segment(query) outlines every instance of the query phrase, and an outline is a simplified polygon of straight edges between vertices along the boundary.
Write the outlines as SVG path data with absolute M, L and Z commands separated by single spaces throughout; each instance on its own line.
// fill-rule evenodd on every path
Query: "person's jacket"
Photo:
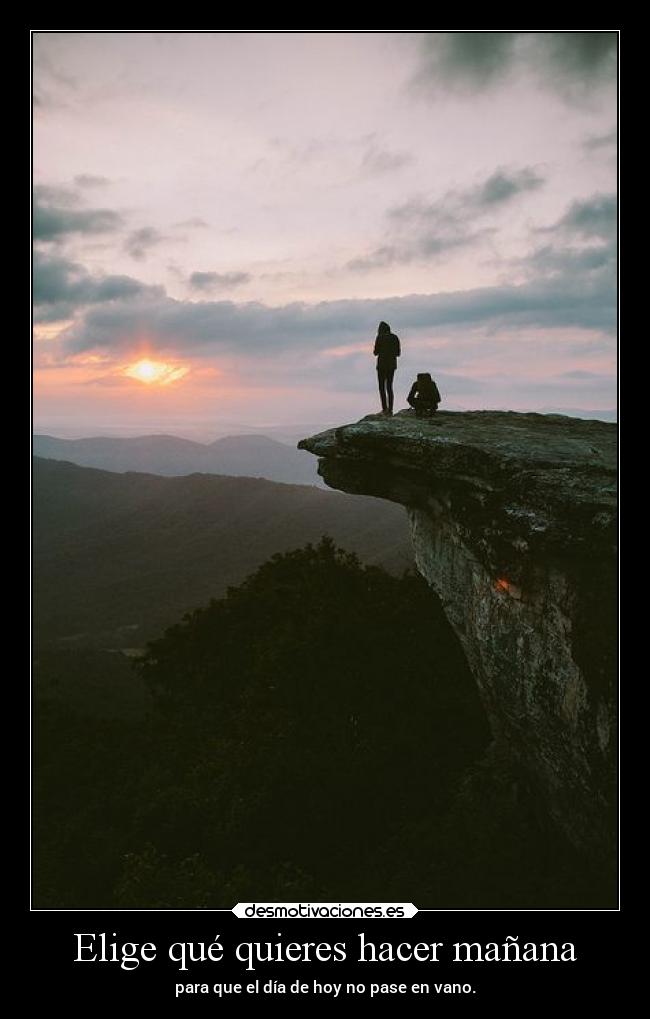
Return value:
M 415 399 L 428 403 L 437 404 L 441 403 L 441 397 L 437 386 L 434 380 L 430 379 L 418 379 L 413 384 L 407 398 L 407 402 L 412 405 Z
M 375 341 L 373 354 L 377 355 L 377 368 L 384 370 L 395 370 L 397 366 L 397 358 L 401 353 L 400 343 L 399 339 L 395 334 L 386 332 L 378 335 Z

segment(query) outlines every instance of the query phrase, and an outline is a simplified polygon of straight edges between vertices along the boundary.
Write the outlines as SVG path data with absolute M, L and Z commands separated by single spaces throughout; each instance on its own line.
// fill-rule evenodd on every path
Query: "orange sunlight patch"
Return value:
M 494 586 L 495 590 L 501 592 L 506 593 L 517 600 L 521 600 L 522 596 L 520 588 L 505 578 L 499 578 L 495 581 Z
M 148 359 L 142 359 L 128 366 L 123 371 L 123 375 L 149 385 L 166 385 L 178 381 L 186 375 L 188 371 L 187 367 L 173 365 L 163 362 L 159 362 Z

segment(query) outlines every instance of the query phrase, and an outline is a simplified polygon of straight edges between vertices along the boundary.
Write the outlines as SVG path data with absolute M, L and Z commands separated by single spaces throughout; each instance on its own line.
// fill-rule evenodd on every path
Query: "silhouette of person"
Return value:
M 393 379 L 397 364 L 397 357 L 401 355 L 401 350 L 399 338 L 391 332 L 390 327 L 387 323 L 382 321 L 379 325 L 373 353 L 377 358 L 377 370 L 379 390 L 383 414 L 392 415 L 394 399 L 393 386 Z
M 431 416 L 437 411 L 441 398 L 437 385 L 429 373 L 418 373 L 416 381 L 413 384 L 407 398 L 409 405 L 415 409 L 417 417 Z

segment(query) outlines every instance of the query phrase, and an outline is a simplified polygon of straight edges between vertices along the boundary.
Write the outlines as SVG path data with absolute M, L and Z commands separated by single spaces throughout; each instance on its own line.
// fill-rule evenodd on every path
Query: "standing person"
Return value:
M 392 333 L 388 324 L 382 321 L 379 325 L 373 353 L 377 358 L 377 367 L 378 383 L 383 414 L 392 415 L 394 399 L 393 388 L 393 379 L 397 364 L 397 358 L 401 353 L 399 337 Z

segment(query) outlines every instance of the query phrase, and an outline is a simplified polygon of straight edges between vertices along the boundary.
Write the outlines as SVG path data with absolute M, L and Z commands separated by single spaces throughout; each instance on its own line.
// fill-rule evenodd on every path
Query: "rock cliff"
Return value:
M 512 755 L 533 783 L 550 816 L 576 846 L 607 866 L 616 854 L 617 464 L 615 425 L 560 416 L 503 412 L 438 413 L 432 420 L 418 419 L 409 410 L 390 418 L 377 415 L 302 440 L 298 445 L 319 457 L 319 473 L 332 488 L 389 499 L 407 507 L 418 568 L 441 599 L 476 679 L 497 745 Z

